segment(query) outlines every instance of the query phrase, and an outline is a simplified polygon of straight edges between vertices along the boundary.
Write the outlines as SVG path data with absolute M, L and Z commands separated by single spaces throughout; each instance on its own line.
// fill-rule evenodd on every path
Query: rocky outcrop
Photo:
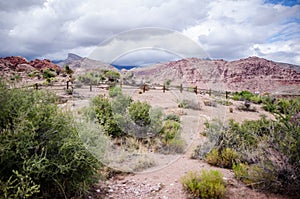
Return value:
M 58 63 L 59 66 L 64 67 L 65 65 L 69 65 L 76 61 L 80 60 L 83 58 L 80 56 L 72 53 L 68 53 L 67 59 L 64 60 Z
M 2 78 L 9 80 L 15 80 L 16 78 L 19 80 L 25 80 L 29 78 L 42 78 L 42 74 L 44 70 L 49 69 L 50 69 L 56 72 L 57 74 L 61 72 L 62 70 L 59 66 L 51 62 L 50 60 L 46 59 L 42 60 L 36 59 L 29 62 L 29 61 L 22 57 L 18 56 L 10 56 L 12 57 L 0 58 L 0 74 Z
M 189 58 L 162 64 L 158 64 L 148 67 L 134 69 L 130 71 L 133 74 L 135 82 L 146 81 L 153 83 L 162 84 L 168 80 L 171 80 L 174 85 L 182 84 L 186 86 L 197 86 L 202 89 L 227 90 L 234 91 L 249 90 L 253 92 L 291 93 L 300 92 L 300 66 L 290 65 L 292 64 L 279 63 L 257 57 L 251 57 L 234 61 L 214 60 L 203 60 L 195 58 Z
M 83 71 L 93 69 L 98 69 L 117 70 L 116 68 L 111 65 L 97 60 L 93 60 L 86 57 L 83 58 L 75 54 L 71 53 L 69 53 L 67 59 L 57 64 L 64 68 L 66 64 L 67 65 L 71 68 L 74 69 L 79 72 L 79 71 Z
M 57 65 L 51 62 L 50 60 L 46 59 L 42 60 L 36 59 L 34 60 L 29 62 L 29 66 L 30 65 L 36 69 L 40 70 L 44 70 L 48 68 L 51 69 L 55 70 L 56 71 L 61 71 L 61 67 L 60 67 Z
M 57 65 L 51 62 L 50 60 L 46 59 L 42 60 L 36 59 L 32 61 L 28 62 L 25 58 L 18 56 L 10 56 L 12 57 L 0 58 L 0 71 L 10 71 L 8 70 L 19 72 L 27 71 L 38 70 L 52 69 L 56 71 L 61 71 L 61 68 Z

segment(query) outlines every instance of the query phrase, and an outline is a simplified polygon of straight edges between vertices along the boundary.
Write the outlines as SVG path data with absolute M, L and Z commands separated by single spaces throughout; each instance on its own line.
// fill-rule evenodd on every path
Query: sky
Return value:
M 195 51 L 191 53 L 193 44 L 200 46 L 196 50 L 202 49 L 207 57 L 214 59 L 234 60 L 253 56 L 257 56 L 276 61 L 300 65 L 300 0 L 294 0 L 200 0 L 113 0 L 0 0 L 0 57 L 20 55 L 28 59 L 43 58 L 54 60 L 61 60 L 66 58 L 68 53 L 74 53 L 84 57 L 88 57 L 96 53 L 108 55 L 100 58 L 111 62 L 117 60 L 119 64 L 142 64 L 176 59 L 189 56 L 195 56 Z M 140 30 L 150 30 L 141 33 Z M 107 58 L 113 53 L 113 58 Z M 180 54 L 183 50 L 188 53 Z

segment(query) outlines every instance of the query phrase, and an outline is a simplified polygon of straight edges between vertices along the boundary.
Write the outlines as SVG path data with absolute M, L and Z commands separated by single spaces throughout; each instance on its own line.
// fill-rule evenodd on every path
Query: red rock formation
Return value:
M 300 92 L 300 66 L 280 63 L 275 62 L 261 58 L 255 57 L 250 57 L 245 59 L 241 59 L 236 61 L 212 60 L 201 60 L 196 58 L 184 59 L 163 64 L 157 64 L 149 67 L 134 69 L 132 71 L 135 76 L 137 81 L 140 79 L 145 79 L 155 83 L 162 84 L 167 80 L 171 80 L 174 85 L 183 83 L 187 86 L 192 85 L 196 85 L 200 88 L 224 89 L 234 91 L 249 90 L 253 92 Z
M 35 68 L 40 70 L 44 70 L 48 68 L 51 69 L 58 71 L 61 71 L 61 68 L 57 65 L 51 62 L 50 60 L 46 59 L 42 60 L 36 59 L 34 60 L 29 62 L 29 65 L 33 66 Z
M 57 65 L 51 62 L 50 60 L 46 59 L 42 60 L 36 59 L 32 61 L 28 62 L 25 58 L 18 56 L 10 56 L 12 57 L 0 58 L 0 70 L 3 71 L 8 71 L 8 70 L 20 72 L 24 71 L 37 69 L 38 70 L 44 70 L 48 68 L 53 69 L 57 71 L 61 71 L 62 69 Z

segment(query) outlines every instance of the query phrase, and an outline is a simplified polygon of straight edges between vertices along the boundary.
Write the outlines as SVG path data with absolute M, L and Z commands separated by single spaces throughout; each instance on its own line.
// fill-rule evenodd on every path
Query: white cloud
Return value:
M 218 0 L 208 1 L 188 0 L 183 2 L 178 0 L 133 0 L 129 1 L 119 0 L 112 1 L 108 0 L 88 0 L 84 1 L 78 0 L 49 0 L 45 1 L 39 0 L 17 0 L 13 1 L 0 1 L 0 35 L 1 47 L 0 56 L 21 55 L 31 58 L 46 56 L 59 58 L 68 51 L 86 53 L 94 46 L 114 35 L 130 29 L 148 27 L 160 27 L 179 31 L 200 44 L 208 53 L 213 58 L 235 59 L 254 55 L 258 53 L 265 57 L 271 54 L 283 57 L 288 56 L 291 62 L 299 64 L 299 50 L 295 52 L 300 36 L 300 5 L 290 6 L 275 4 L 267 4 L 262 0 L 253 0 L 249 1 L 243 0 Z M 278 48 L 285 45 L 294 46 L 287 50 Z M 272 52 L 265 49 L 272 48 Z M 135 35 L 134 40 L 138 40 Z
M 199 41 L 200 45 L 214 58 L 236 59 L 258 54 L 253 50 L 257 45 L 261 46 L 265 45 L 274 46 L 273 53 L 285 55 L 281 57 L 285 57 L 287 52 L 292 56 L 296 57 L 300 55 L 299 51 L 287 51 L 277 48 L 281 46 L 272 44 L 272 40 L 277 40 L 282 41 L 280 45 L 287 43 L 292 44 L 296 44 L 296 39 L 300 38 L 299 26 L 300 16 L 300 6 L 286 7 L 287 6 L 268 4 L 263 4 L 264 1 L 256 0 L 254 1 L 215 1 L 211 2 L 207 20 L 195 26 L 188 28 L 183 31 L 184 34 L 194 39 Z M 282 59 L 285 61 L 300 64 L 297 58 L 293 59 Z M 263 52 L 261 56 L 267 57 L 268 52 Z

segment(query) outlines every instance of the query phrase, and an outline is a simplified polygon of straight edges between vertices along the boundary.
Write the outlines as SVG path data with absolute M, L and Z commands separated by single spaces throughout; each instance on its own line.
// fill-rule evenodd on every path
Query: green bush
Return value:
M 114 113 L 121 114 L 123 115 L 126 114 L 127 108 L 129 107 L 133 100 L 132 99 L 130 96 L 124 95 L 121 93 L 119 94 L 117 94 L 114 98 L 112 102 L 112 109 Z
M 122 89 L 119 87 L 111 87 L 109 90 L 109 96 L 111 97 L 115 97 L 121 94 L 122 94 Z
M 262 189 L 266 187 L 269 187 L 276 188 L 276 190 L 272 190 L 276 192 L 278 187 L 277 186 L 276 177 L 274 172 L 268 172 L 275 169 L 270 166 L 268 166 L 268 167 L 256 164 L 251 165 L 239 163 L 240 164 L 233 165 L 233 169 L 235 177 L 253 188 L 258 189 Z
M 101 79 L 102 81 L 101 76 L 102 78 L 102 73 L 98 71 L 94 71 L 92 72 L 88 72 L 84 74 L 82 74 L 78 76 L 78 80 L 80 83 L 89 84 L 98 84 Z
M 263 104 L 262 108 L 267 111 L 273 113 L 276 109 L 275 99 L 270 97 L 265 97 L 267 98 L 264 98 L 262 102 L 263 102 Z
M 169 120 L 168 120 L 166 121 L 165 121 L 162 131 L 162 138 L 164 143 L 168 144 L 169 141 L 175 138 L 178 133 L 180 128 L 180 124 L 177 122 Z
M 233 100 L 242 101 L 246 100 L 250 101 L 250 98 L 256 95 L 254 94 L 249 91 L 242 91 L 240 92 L 235 92 L 232 97 Z
M 186 145 L 185 141 L 182 139 L 180 131 L 180 123 L 177 122 L 173 120 L 166 120 L 164 123 L 163 127 L 161 130 L 159 137 L 162 143 L 160 147 L 160 152 L 166 154 L 179 153 L 183 153 L 185 149 L 185 145 Z
M 299 196 L 300 194 L 300 141 L 300 98 L 294 99 L 278 99 L 272 102 L 275 104 L 272 112 L 275 117 L 275 121 L 261 117 L 261 119 L 254 121 L 245 121 L 240 124 L 232 120 L 221 128 L 219 124 L 206 124 L 208 141 L 204 145 L 209 147 L 214 146 L 216 149 L 207 154 L 207 160 L 212 164 L 220 166 L 229 165 L 226 163 L 243 163 L 233 166 L 237 177 L 255 188 L 266 190 L 272 192 L 276 192 Z M 195 157 L 201 158 L 206 149 L 202 146 L 197 148 Z M 232 158 L 237 156 L 237 161 L 230 161 Z M 232 151 L 225 150 L 229 147 Z M 210 128 L 215 126 L 217 128 Z
M 224 197 L 225 193 L 225 183 L 224 183 L 222 174 L 218 171 L 217 170 L 213 170 L 207 171 L 208 170 L 203 170 L 200 174 L 196 172 L 188 172 L 186 175 L 181 178 L 181 182 L 185 191 L 193 198 L 208 199 L 212 199 L 214 198 L 219 199 Z
M 251 96 L 249 100 L 254 103 L 257 104 L 261 104 L 262 102 L 262 97 L 258 95 L 254 95 L 252 96 Z
M 178 115 L 172 114 L 170 114 L 166 116 L 165 119 L 166 120 L 172 120 L 176 122 L 180 123 L 180 117 Z
M 104 77 L 106 77 L 108 81 L 113 82 L 114 82 L 118 81 L 120 77 L 120 73 L 116 71 L 109 70 L 105 70 L 103 71 Z
M 137 125 L 142 126 L 146 126 L 150 124 L 151 120 L 149 113 L 151 106 L 145 102 L 136 101 L 138 102 L 132 102 L 128 109 L 130 117 Z
M 56 76 L 56 72 L 48 68 L 44 70 L 43 73 L 43 77 L 46 79 L 51 78 Z
M 18 89 L 8 89 L 1 83 L 0 88 L 0 160 L 0 197 L 9 198 L 60 198 L 83 197 L 89 189 L 90 185 L 97 181 L 97 169 L 101 167 L 97 160 L 86 150 L 78 136 L 78 131 L 75 120 L 68 114 L 59 110 L 56 104 L 57 98 L 50 93 Z
M 119 137 L 124 135 L 124 133 L 120 128 L 114 116 L 112 105 L 108 98 L 102 95 L 99 95 L 92 99 L 92 108 L 98 121 L 101 127 L 102 126 L 103 127 L 107 134 L 113 137 Z
M 221 150 L 221 153 L 217 148 L 213 148 L 208 154 L 207 152 L 206 159 L 207 163 L 211 164 L 212 165 L 221 167 L 226 168 L 232 168 L 232 165 L 238 160 L 238 156 L 237 152 L 229 148 L 224 148 L 226 149 Z

